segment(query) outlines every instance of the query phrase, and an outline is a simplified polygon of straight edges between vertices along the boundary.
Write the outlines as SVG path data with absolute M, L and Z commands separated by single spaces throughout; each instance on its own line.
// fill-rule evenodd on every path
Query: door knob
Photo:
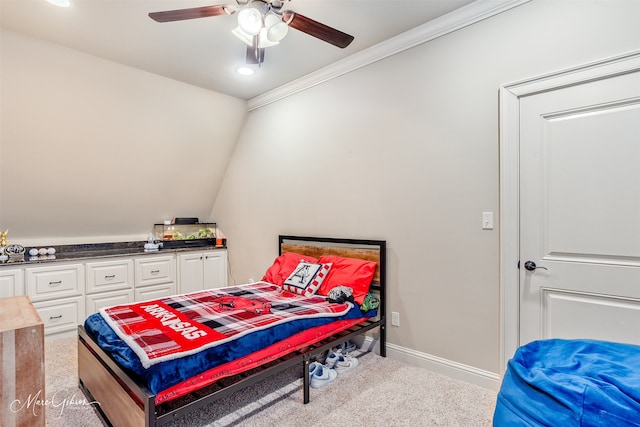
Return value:
M 534 261 L 526 261 L 524 264 L 525 269 L 529 271 L 533 271 L 539 268 L 547 270 L 549 270 L 545 267 L 538 267 Z

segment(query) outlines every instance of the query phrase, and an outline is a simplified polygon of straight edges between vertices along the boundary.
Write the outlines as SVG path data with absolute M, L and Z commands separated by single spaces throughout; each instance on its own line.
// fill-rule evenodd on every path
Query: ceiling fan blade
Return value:
M 264 61 L 265 48 L 259 48 L 255 46 L 247 46 L 246 55 L 246 64 L 262 64 Z
M 212 6 L 208 6 L 175 10 L 148 13 L 149 17 L 158 22 L 167 22 L 184 20 L 229 14 L 233 14 L 235 12 L 235 8 L 230 5 L 214 5 Z
M 288 23 L 289 26 L 338 47 L 343 48 L 347 47 L 354 39 L 354 37 L 350 35 L 295 12 L 287 10 L 282 12 L 282 20 Z

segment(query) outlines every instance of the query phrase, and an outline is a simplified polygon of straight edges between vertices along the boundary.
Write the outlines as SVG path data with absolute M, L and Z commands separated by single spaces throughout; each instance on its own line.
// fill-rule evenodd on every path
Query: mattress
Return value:
M 309 317 L 276 324 L 268 328 L 264 328 L 240 336 L 232 341 L 222 343 L 190 355 L 157 363 L 145 368 L 137 354 L 118 334 L 99 312 L 86 318 L 84 325 L 86 331 L 104 351 L 111 355 L 118 364 L 130 372 L 146 385 L 152 393 L 157 394 L 215 367 L 225 364 L 264 349 L 280 341 L 306 330 L 336 322 L 352 319 L 368 318 L 377 315 L 375 310 L 363 314 L 357 305 L 352 305 L 348 312 L 340 316 L 330 317 Z
M 519 348 L 509 362 L 497 399 L 493 422 L 493 426 L 618 426 L 623 427 L 640 426 L 640 346 L 593 340 L 572 340 L 552 339 L 532 342 Z

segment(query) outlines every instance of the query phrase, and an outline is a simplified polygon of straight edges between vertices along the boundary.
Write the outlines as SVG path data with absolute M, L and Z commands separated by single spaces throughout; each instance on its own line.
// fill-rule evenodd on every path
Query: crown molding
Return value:
M 335 78 L 411 48 L 455 31 L 526 3 L 532 0 L 477 0 L 468 5 L 444 15 L 352 55 L 265 93 L 252 98 L 247 101 L 248 112 L 254 110 Z

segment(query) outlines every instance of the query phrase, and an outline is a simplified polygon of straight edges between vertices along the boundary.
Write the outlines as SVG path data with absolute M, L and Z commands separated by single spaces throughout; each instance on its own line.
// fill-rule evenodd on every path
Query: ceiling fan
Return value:
M 354 40 L 353 36 L 314 20 L 291 10 L 282 10 L 285 2 L 291 0 L 236 0 L 237 5 L 224 4 L 149 13 L 149 17 L 158 22 L 168 22 L 238 13 L 238 26 L 233 30 L 233 34 L 247 44 L 247 52 L 246 61 L 250 64 L 261 64 L 264 60 L 264 48 L 278 44 L 286 35 L 289 27 L 296 29 L 340 48 L 345 48 Z

